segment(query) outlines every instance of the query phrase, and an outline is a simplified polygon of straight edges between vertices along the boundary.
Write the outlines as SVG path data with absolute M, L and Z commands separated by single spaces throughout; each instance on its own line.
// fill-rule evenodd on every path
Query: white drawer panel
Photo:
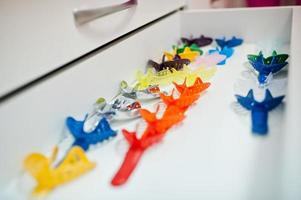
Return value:
M 100 7 L 104 5 L 109 5 L 124 2 L 127 0 L 68 0 L 64 1 L 58 0 L 47 0 L 43 1 L 31 0 L 26 1 L 10 0 L 5 0 L 0 2 L 0 22 L 1 26 L 0 49 L 0 97 L 5 94 L 43 75 L 56 69 L 72 60 L 105 44 L 120 36 L 156 19 L 185 5 L 185 0 L 138 0 L 138 4 L 136 7 L 94 20 L 89 23 L 77 26 L 74 21 L 72 12 L 74 8 L 88 7 L 86 8 Z

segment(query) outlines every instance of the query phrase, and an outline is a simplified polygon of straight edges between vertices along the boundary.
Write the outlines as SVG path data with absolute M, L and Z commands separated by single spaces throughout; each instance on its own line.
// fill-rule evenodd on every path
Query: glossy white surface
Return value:
M 64 1 L 58 0 L 41 1 L 33 0 L 24 1 L 12 0 L 2 0 L 0 3 L 0 22 L 1 26 L 0 49 L 0 96 L 5 94 L 47 73 L 56 69 L 74 59 L 100 46 L 105 44 L 122 35 L 160 17 L 185 5 L 185 0 L 138 0 L 138 4 L 136 7 L 94 20 L 89 23 L 77 26 L 74 21 L 72 11 L 76 8 L 86 7 L 90 8 L 124 2 L 121 0 L 68 0 Z
M 22 159 L 30 151 L 47 152 L 58 141 L 65 117 L 71 115 L 81 118 L 95 99 L 100 96 L 111 97 L 116 92 L 119 79 L 132 80 L 136 68 L 143 69 L 148 58 L 160 59 L 161 53 L 175 43 L 180 36 L 201 33 L 215 37 L 236 35 L 245 39 L 247 43 L 235 49 L 235 53 L 225 66 L 219 68 L 212 80 L 212 86 L 189 111 L 183 123 L 170 130 L 163 142 L 146 151 L 133 175 L 126 185 L 117 189 L 110 186 L 110 181 L 123 160 L 126 146 L 120 133 L 115 139 L 88 153 L 89 159 L 98 163 L 97 168 L 73 182 L 59 188 L 49 195 L 47 199 L 75 199 L 79 197 L 89 199 L 230 199 L 245 200 L 263 199 L 300 199 L 300 155 L 299 117 L 300 113 L 299 77 L 301 73 L 298 67 L 300 59 L 294 55 L 300 53 L 300 27 L 298 22 L 301 10 L 295 8 L 292 21 L 292 8 L 282 8 L 280 9 L 258 9 L 252 10 L 242 9 L 230 11 L 190 11 L 171 16 L 80 63 L 0 105 L 0 132 L 9 134 L 2 134 L 0 142 L 0 155 L 5 165 L 1 165 L 1 172 L 0 186 L 7 189 L 8 194 L 18 199 L 25 199 L 34 185 L 27 176 L 16 187 L 14 180 L 9 182 L 20 169 Z M 239 112 L 235 109 L 233 85 L 245 69 L 246 54 L 255 52 L 260 48 L 274 48 L 285 53 L 291 42 L 288 94 L 285 105 L 269 113 L 270 134 L 265 137 L 255 137 L 250 132 L 250 117 L 248 112 Z M 277 19 L 278 26 L 264 27 Z M 245 25 L 246 17 L 250 25 L 255 26 L 251 34 L 251 28 Z M 278 39 L 277 45 L 265 35 L 269 33 L 272 39 Z M 132 131 L 135 122 L 126 125 Z M 220 27 L 212 26 L 219 22 L 224 22 Z M 17 138 L 19 138 L 18 145 L 11 145 Z M 286 117 L 290 122 L 283 124 Z M 113 126 L 117 129 L 125 125 Z M 107 78 L 114 74 L 116 78 Z M 19 126 L 12 126 L 16 121 Z

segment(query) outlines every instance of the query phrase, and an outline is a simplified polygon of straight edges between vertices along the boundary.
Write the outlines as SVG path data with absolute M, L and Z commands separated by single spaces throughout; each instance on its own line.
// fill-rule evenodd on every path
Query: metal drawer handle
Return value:
M 138 4 L 137 0 L 130 0 L 121 4 L 120 4 L 109 6 L 99 8 L 85 9 L 75 9 L 73 12 L 74 18 L 78 24 L 82 24 L 90 21 L 103 16 L 107 15 L 126 9 L 130 8 L 137 5 Z

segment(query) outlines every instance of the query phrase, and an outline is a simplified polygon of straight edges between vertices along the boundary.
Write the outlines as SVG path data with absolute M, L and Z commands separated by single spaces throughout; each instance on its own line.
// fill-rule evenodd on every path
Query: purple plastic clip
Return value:
M 252 119 L 252 132 L 261 135 L 266 135 L 268 131 L 268 127 L 267 123 L 268 117 L 268 111 L 269 111 L 277 107 L 282 101 L 285 96 L 273 97 L 272 96 L 269 90 L 267 88 L 265 95 L 265 99 L 261 102 L 259 102 L 254 99 L 253 90 L 251 89 L 248 93 L 246 97 L 241 96 L 239 95 L 235 95 L 237 99 L 238 102 L 246 109 L 251 111 Z
M 209 37 L 204 37 L 206 36 L 202 35 L 198 38 L 191 38 L 193 37 L 189 38 L 181 38 L 181 41 L 185 44 L 189 45 L 189 46 L 193 44 L 195 44 L 200 47 L 206 46 L 211 44 L 213 40 L 213 39 Z
M 147 65 L 152 67 L 158 72 L 165 69 L 174 69 L 179 70 L 183 69 L 184 65 L 186 65 L 190 64 L 190 60 L 186 59 L 181 59 L 179 55 L 175 55 L 175 56 L 172 61 L 165 61 L 165 55 L 163 55 L 162 60 L 162 62 L 160 64 L 152 60 L 149 60 Z

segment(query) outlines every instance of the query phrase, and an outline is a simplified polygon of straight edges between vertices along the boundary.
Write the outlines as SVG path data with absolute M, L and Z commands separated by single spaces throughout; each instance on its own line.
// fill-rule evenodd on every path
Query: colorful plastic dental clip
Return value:
M 168 85 L 173 81 L 181 79 L 181 71 L 178 71 L 174 69 L 167 69 L 157 72 L 159 73 L 154 73 L 152 69 L 149 68 L 145 74 L 144 75 L 141 71 L 137 71 L 136 76 L 137 84 L 137 88 L 140 90 L 144 89 L 152 85 L 157 85 L 161 86 Z
M 194 70 L 192 70 L 188 67 L 184 67 L 184 68 L 182 71 L 182 77 L 180 80 L 182 83 L 185 79 L 187 85 L 190 86 L 194 84 L 197 78 L 201 78 L 202 80 L 206 81 L 213 77 L 217 70 L 216 67 L 212 67 L 208 69 L 208 68 L 201 66 Z M 173 81 L 179 83 L 179 81 L 177 80 Z
M 233 35 L 232 39 L 226 40 L 226 38 L 225 37 L 221 39 L 216 39 L 216 42 L 218 45 L 219 46 L 223 49 L 225 47 L 231 48 L 241 45 L 243 43 L 243 39 L 239 38 L 237 38 L 234 36 Z
M 161 118 L 157 117 L 160 107 L 159 105 L 154 113 L 153 113 L 145 109 L 141 109 L 140 112 L 142 118 L 146 121 L 148 125 L 147 127 L 147 131 L 143 133 L 142 139 L 146 138 L 150 135 L 157 134 L 162 134 L 164 133 L 170 128 L 184 119 L 184 114 L 179 108 L 179 107 L 174 106 L 170 106 L 167 104 L 164 112 Z M 177 102 L 180 99 L 176 99 Z
M 83 150 L 79 147 L 73 147 L 68 153 L 65 159 L 56 167 L 51 166 L 56 157 L 58 149 L 56 148 L 54 149 L 53 154 L 51 158 L 47 158 L 43 155 L 38 153 L 34 153 L 28 156 L 24 161 L 24 168 L 37 180 L 37 185 L 33 191 L 33 195 L 46 194 L 52 190 L 56 187 L 60 185 L 70 181 L 76 178 L 93 169 L 96 164 L 89 161 L 86 156 Z
M 205 82 L 205 83 L 198 77 L 195 81 L 193 85 L 191 86 L 187 86 L 186 82 L 186 78 L 183 83 L 184 84 L 178 84 L 174 82 L 175 83 L 173 83 L 177 90 L 180 94 L 184 93 L 184 91 L 188 90 L 190 94 L 199 94 L 207 89 L 211 84 L 209 82 Z
M 206 55 L 205 55 L 197 58 L 194 63 L 195 66 L 199 66 L 210 67 L 216 66 L 219 63 L 223 61 L 227 58 L 227 56 L 219 54 L 220 53 L 214 53 Z
M 209 53 L 210 54 L 214 54 L 218 53 L 218 54 L 226 56 L 226 59 L 225 59 L 217 64 L 219 65 L 223 65 L 225 64 L 227 59 L 233 55 L 234 51 L 234 49 L 232 48 L 230 48 L 226 46 L 220 49 L 221 48 L 218 48 L 209 50 L 208 54 Z
M 198 54 L 201 55 L 203 54 L 203 52 L 198 45 L 194 44 L 189 45 L 185 44 L 183 45 L 182 46 L 182 47 L 173 46 L 173 48 L 177 55 L 178 54 L 183 53 L 186 47 L 190 48 L 191 51 L 195 51 L 200 53 Z
M 172 53 L 166 52 L 164 52 L 164 57 L 165 55 L 168 60 L 173 60 L 174 58 L 178 56 L 182 59 L 187 59 L 191 62 L 195 60 L 200 54 L 200 52 L 199 51 L 195 51 L 189 48 L 190 47 L 185 47 L 183 51 L 183 52 L 177 54 L 177 50 L 173 50 L 173 52 Z
M 84 132 L 89 133 L 94 131 L 102 118 L 105 118 L 109 120 L 114 120 L 112 119 L 120 120 L 131 119 L 139 117 L 139 110 L 141 107 L 140 103 L 135 99 L 126 97 L 121 94 L 122 95 L 119 95 L 113 99 L 112 103 L 107 103 L 105 99 L 103 98 L 99 98 L 93 106 L 93 108 L 91 112 L 89 112 L 84 121 L 83 130 Z
M 200 54 L 200 52 L 196 51 L 194 51 L 188 47 L 186 47 L 183 52 L 178 54 L 182 59 L 187 59 L 191 61 L 194 61 Z
M 246 109 L 251 111 L 252 119 L 252 132 L 261 135 L 266 135 L 268 131 L 268 127 L 267 123 L 268 117 L 268 112 L 273 109 L 277 107 L 282 101 L 285 96 L 273 97 L 272 96 L 269 90 L 267 88 L 265 95 L 265 99 L 261 102 L 259 102 L 254 99 L 253 90 L 250 90 L 247 95 L 247 96 L 244 97 L 239 95 L 236 95 L 237 101 Z
M 143 133 L 142 138 L 138 139 L 135 132 L 130 132 L 126 130 L 122 130 L 124 136 L 130 145 L 130 147 L 120 168 L 114 177 L 111 182 L 112 185 L 117 186 L 124 184 L 128 179 L 132 173 L 139 161 L 142 155 L 147 148 L 156 143 L 160 141 L 164 136 L 167 130 L 172 126 L 177 123 L 178 123 L 184 119 L 184 113 L 180 112 L 178 108 L 174 106 L 170 106 L 172 107 L 167 107 L 161 119 L 157 119 L 156 115 L 160 107 L 157 107 L 156 113 L 152 113 L 147 110 L 141 109 L 141 116 L 144 118 L 148 125 Z
M 160 89 L 158 85 L 151 85 L 146 88 L 142 90 L 140 90 L 138 89 L 138 85 L 133 86 L 135 87 L 130 87 L 126 81 L 121 81 L 120 86 L 120 92 L 122 96 L 127 97 L 133 99 L 142 100 L 159 98 L 160 94 Z
M 83 126 L 84 128 L 84 122 L 86 121 L 78 121 L 71 117 L 67 117 L 66 124 L 68 128 L 73 136 L 75 140 L 73 144 L 73 146 L 80 146 L 83 150 L 87 151 L 88 150 L 90 145 L 94 145 L 102 142 L 116 136 L 117 132 L 111 129 L 110 125 L 106 118 L 102 118 L 98 123 L 96 127 L 92 132 L 88 133 L 84 131 Z
M 137 84 L 134 88 L 129 86 L 125 80 L 120 83 L 120 90 L 118 95 L 114 97 L 110 103 L 107 103 L 104 98 L 99 98 L 94 105 L 92 111 L 88 115 L 84 122 L 84 126 L 83 128 L 85 132 L 89 133 L 93 131 L 97 126 L 100 120 L 104 117 L 110 120 L 124 120 L 131 119 L 139 117 L 139 110 L 142 106 L 138 100 L 152 99 L 159 97 L 160 90 L 158 85 L 154 84 L 150 86 L 149 85 L 141 89 Z
M 168 69 L 155 73 L 150 69 L 148 69 L 146 74 L 141 73 L 143 72 L 138 71 L 136 75 L 137 83 L 137 88 L 139 89 L 143 89 L 148 87 L 151 85 L 158 85 L 163 86 L 171 84 L 174 82 L 180 82 L 184 81 L 185 78 L 186 80 L 187 85 L 192 85 L 195 81 L 197 77 L 199 77 L 203 80 L 208 80 L 214 75 L 216 71 L 216 67 L 208 69 L 204 67 L 200 67 L 192 71 L 189 67 L 185 66 L 184 66 L 183 70 L 179 71 L 175 70 L 176 69 L 168 70 Z
M 178 108 L 179 108 L 180 112 L 184 113 L 188 108 L 190 106 L 199 98 L 200 94 L 198 93 L 194 93 L 188 90 L 185 90 L 181 93 L 179 98 L 174 98 L 174 90 L 173 90 L 170 96 L 163 94 L 161 94 L 161 98 L 163 101 L 167 106 L 167 108 L 174 106 Z
M 211 44 L 213 40 L 213 39 L 209 37 L 204 37 L 206 36 L 202 35 L 198 38 L 186 38 L 182 37 L 181 40 L 184 44 L 186 44 L 190 46 L 190 45 L 195 44 L 200 47 L 206 46 Z
M 130 146 L 130 147 L 126 154 L 123 162 L 117 173 L 116 173 L 111 182 L 112 186 L 118 186 L 124 184 L 128 179 L 136 167 L 145 150 L 150 146 L 153 144 L 157 143 L 163 138 L 164 134 L 158 134 L 143 140 L 142 139 L 138 139 L 136 135 L 136 132 L 129 132 L 126 130 L 122 130 L 124 136 L 128 142 Z
M 165 61 L 165 55 L 163 55 L 161 64 L 158 63 L 152 60 L 149 60 L 148 62 L 148 66 L 150 66 L 154 68 L 157 72 L 167 69 L 174 69 L 178 70 L 182 69 L 184 65 L 188 65 L 190 62 L 190 60 L 189 59 L 181 58 L 180 56 L 176 55 L 172 55 L 172 57 L 171 59 L 167 59 L 170 61 Z
M 285 60 L 287 60 L 289 56 L 288 54 L 279 54 L 278 55 L 276 51 L 273 51 L 272 56 L 265 58 L 264 57 L 261 51 L 260 51 L 258 55 L 249 55 L 247 56 L 250 63 L 255 70 L 259 73 L 258 76 L 258 80 L 259 84 L 266 84 L 268 81 L 268 76 L 270 76 L 278 72 L 279 71 L 289 63 Z

